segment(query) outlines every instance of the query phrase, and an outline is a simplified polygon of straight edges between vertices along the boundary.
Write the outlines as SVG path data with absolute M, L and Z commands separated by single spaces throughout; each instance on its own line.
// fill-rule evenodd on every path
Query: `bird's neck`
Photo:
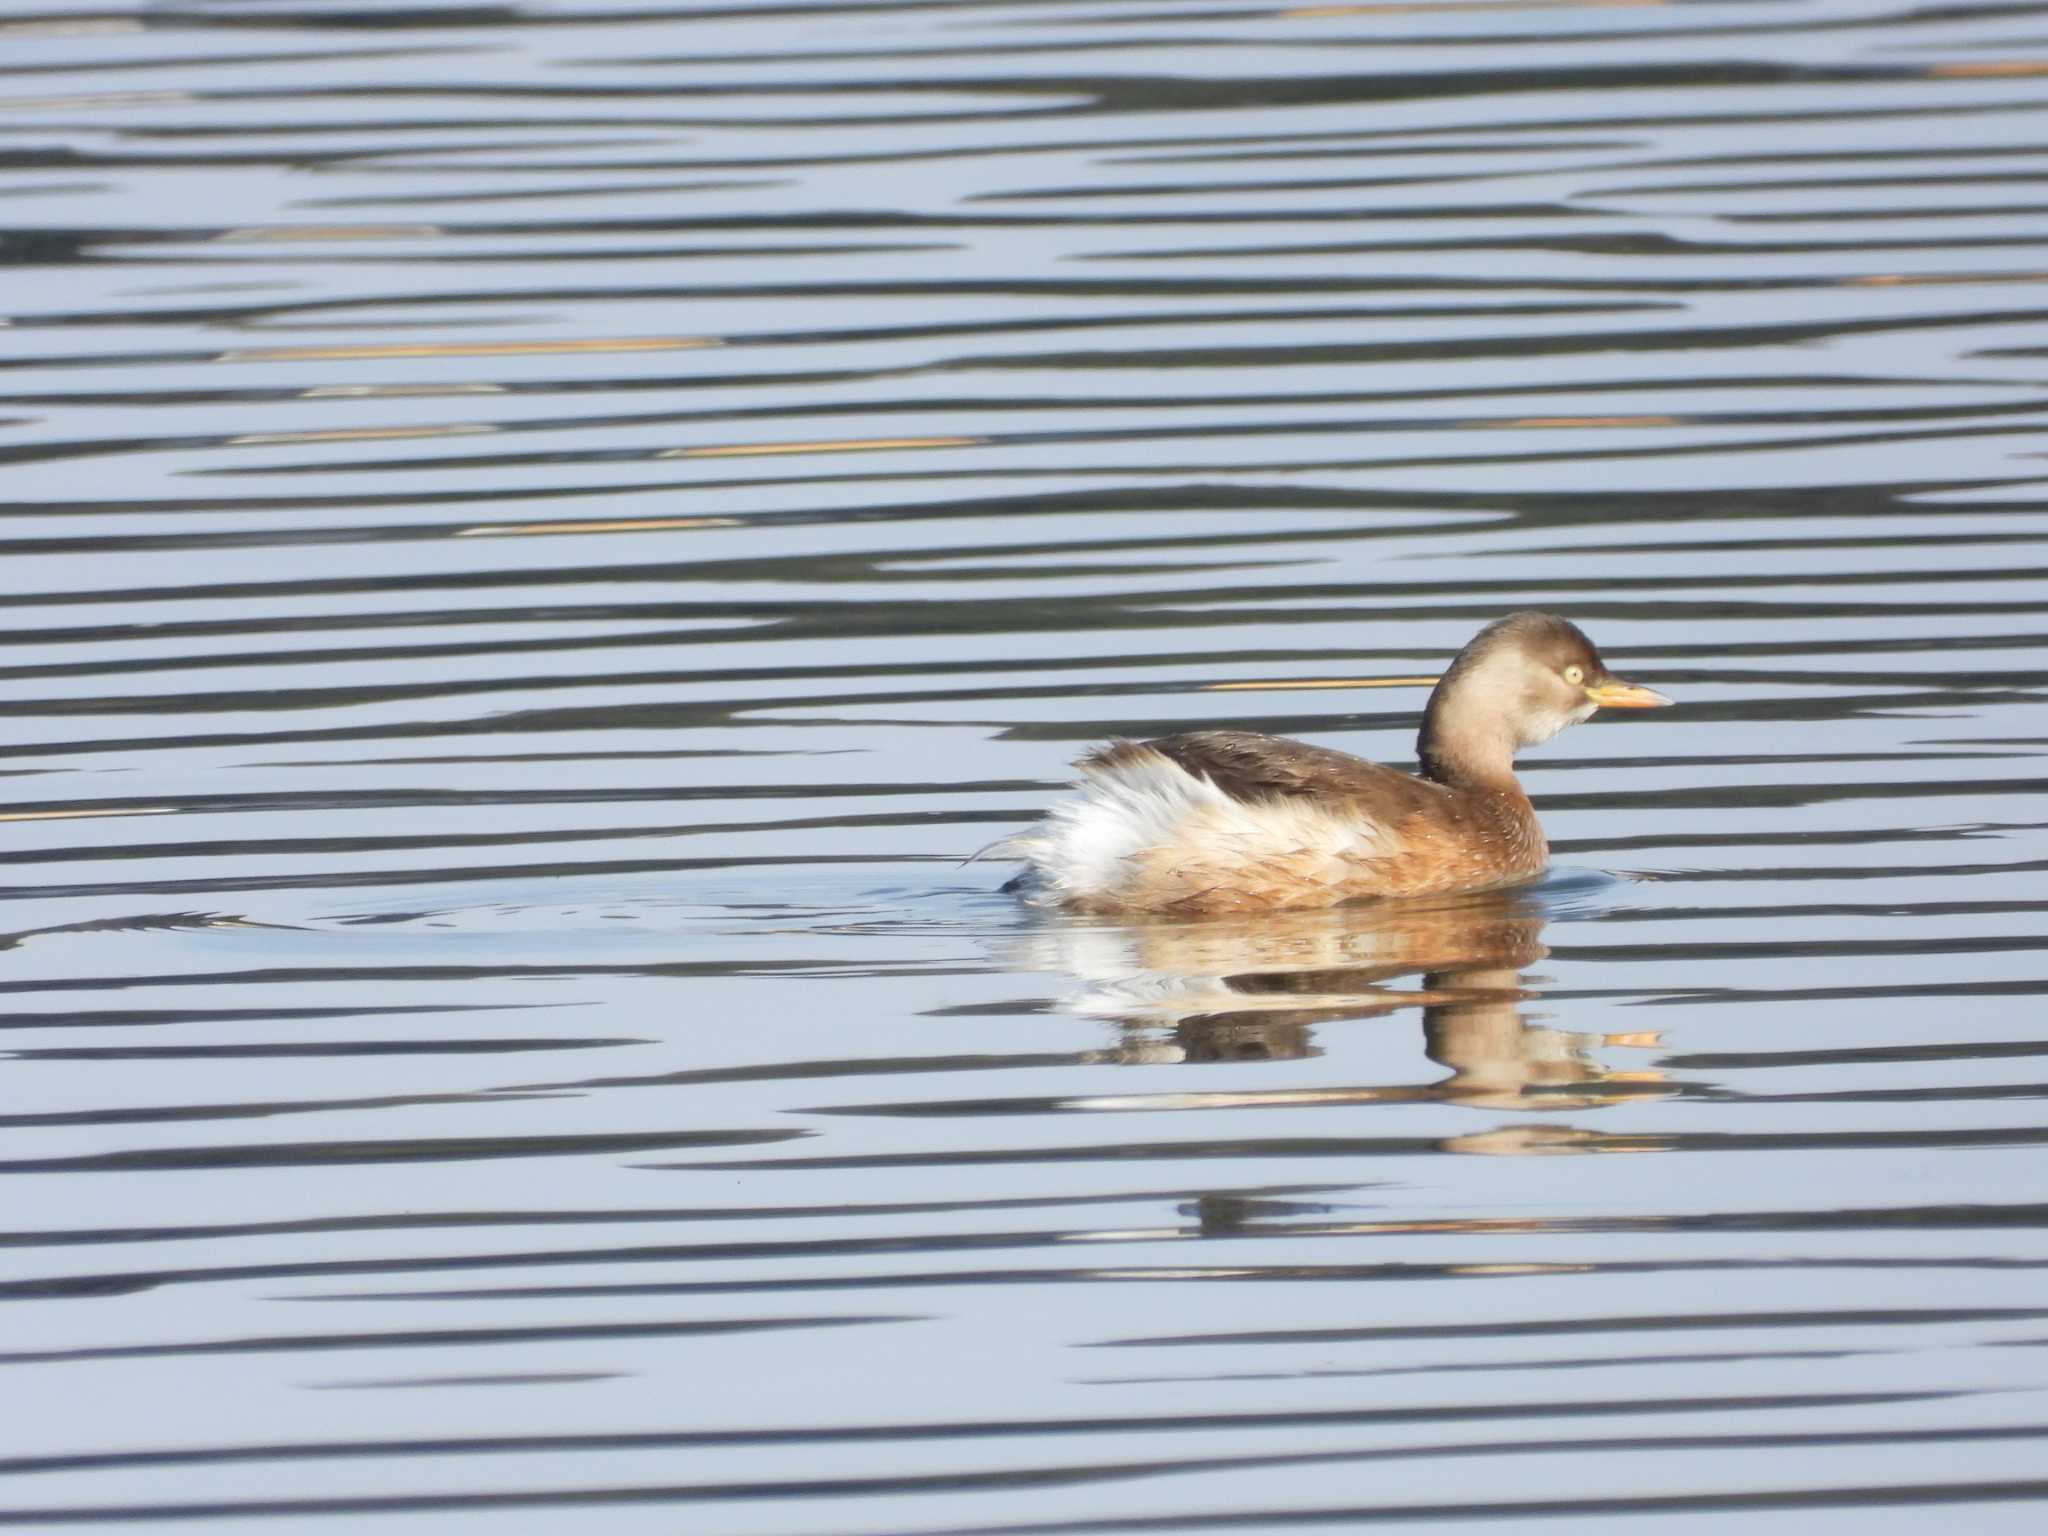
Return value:
M 1497 708 L 1472 692 L 1439 687 L 1429 701 L 1417 740 L 1417 753 L 1423 778 L 1449 787 L 1464 789 L 1505 789 L 1521 794 L 1513 766 L 1516 744 Z

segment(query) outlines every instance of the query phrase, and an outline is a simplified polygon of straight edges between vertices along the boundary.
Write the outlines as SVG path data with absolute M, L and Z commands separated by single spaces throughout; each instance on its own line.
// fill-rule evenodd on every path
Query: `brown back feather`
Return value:
M 1526 798 L 1514 782 L 1488 789 L 1454 789 L 1334 750 L 1252 732 L 1209 729 L 1143 742 L 1115 741 L 1079 760 L 1084 771 L 1111 772 L 1150 757 L 1164 757 L 1243 804 L 1307 799 L 1339 817 L 1379 831 L 1350 861 L 1346 877 L 1330 881 L 1320 852 L 1287 848 L 1267 851 L 1248 862 L 1242 849 L 1212 850 L 1194 842 L 1154 854 L 1160 880 L 1109 906 L 1182 911 L 1255 910 L 1474 888 L 1527 878 L 1541 870 L 1547 855 L 1543 835 Z M 1287 863 L 1305 852 L 1315 869 L 1306 874 Z
M 1384 824 L 1396 822 L 1439 801 L 1445 793 L 1438 787 L 1399 771 L 1340 751 L 1254 732 L 1204 729 L 1143 742 L 1116 741 L 1081 759 L 1083 769 L 1114 769 L 1142 752 L 1164 756 L 1191 774 L 1208 780 L 1229 797 L 1242 803 L 1293 797 L 1354 805 L 1369 820 Z

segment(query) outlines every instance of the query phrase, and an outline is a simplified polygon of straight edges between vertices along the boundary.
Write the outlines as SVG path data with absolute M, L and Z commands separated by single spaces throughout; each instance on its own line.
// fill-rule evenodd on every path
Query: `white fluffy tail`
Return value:
M 1043 823 L 998 845 L 1004 851 L 1027 861 L 1028 870 L 1010 887 L 1031 904 L 1099 911 L 1204 912 L 1329 905 L 1373 892 L 1373 865 L 1386 854 L 1385 831 L 1350 805 L 1330 806 L 1298 795 L 1239 800 L 1161 752 L 1121 744 L 1084 760 L 1078 794 L 1055 805 Z
M 1055 804 L 1039 827 L 994 845 L 1028 862 L 1021 894 L 1037 905 L 1115 906 L 1127 899 L 1140 856 L 1184 838 L 1191 823 L 1206 814 L 1225 814 L 1236 804 L 1206 779 L 1194 776 L 1161 754 L 1146 752 L 1122 755 L 1113 764 L 1087 763 L 1075 796 Z

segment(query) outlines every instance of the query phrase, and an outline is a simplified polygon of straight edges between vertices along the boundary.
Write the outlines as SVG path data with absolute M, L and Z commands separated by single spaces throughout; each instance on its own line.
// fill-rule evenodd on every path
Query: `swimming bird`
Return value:
M 1586 635 L 1562 617 L 1521 611 L 1488 625 L 1460 652 L 1429 695 L 1418 738 L 1419 773 L 1413 775 L 1331 749 L 1255 732 L 1204 729 L 1143 742 L 1114 740 L 1079 759 L 1078 795 L 1054 806 L 1041 824 L 994 849 L 1025 859 L 1028 869 L 1009 885 L 1034 904 L 1098 913 L 1215 913 L 1332 906 L 1362 899 L 1460 892 L 1517 884 L 1539 876 L 1548 862 L 1547 839 L 1513 769 L 1514 755 L 1605 708 L 1653 708 L 1673 702 L 1663 694 L 1613 676 Z

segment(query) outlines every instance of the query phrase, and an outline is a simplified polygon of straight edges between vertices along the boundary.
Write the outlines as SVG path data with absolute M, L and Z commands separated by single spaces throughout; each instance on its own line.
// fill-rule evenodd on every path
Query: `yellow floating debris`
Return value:
M 514 536 L 636 532 L 737 526 L 738 519 L 714 516 L 631 520 L 534 523 L 475 526 L 454 530 L 453 537 Z
M 303 431 L 244 434 L 227 440 L 226 446 L 298 444 L 431 438 L 484 434 L 498 431 L 496 426 L 485 423 L 461 423 L 434 426 L 310 430 Z
M 2009 272 L 1902 274 L 1872 274 L 1841 279 L 1842 286 L 1873 287 L 1955 285 L 1972 285 L 1998 283 L 2033 283 L 2048 281 L 2048 272 L 2034 271 Z
M 218 354 L 216 362 L 267 362 L 564 355 L 572 354 L 684 350 L 720 346 L 718 338 L 690 337 L 644 337 L 640 338 L 602 338 L 550 341 L 412 343 L 240 348 Z
M 1405 1235 L 1449 1233 L 1464 1235 L 1484 1235 L 1540 1233 L 1550 1230 L 1550 1224 L 1538 1219 L 1512 1220 L 1472 1218 L 1462 1219 L 1391 1221 L 1334 1224 L 1317 1229 L 1334 1234 L 1351 1235 Z
M 0 112 L 117 108 L 121 107 L 191 103 L 195 98 L 188 92 L 171 90 L 166 91 L 109 92 L 104 93 L 0 99 Z
M 311 387 L 298 392 L 298 398 L 391 398 L 460 395 L 503 394 L 506 386 L 488 382 L 452 382 L 446 383 L 364 385 L 327 385 Z
M 106 18 L 95 20 L 60 21 L 0 22 L 0 38 L 97 36 L 138 33 L 146 29 L 139 18 Z
M 1375 678 L 1236 681 L 1200 685 L 1199 691 L 1250 691 L 1412 687 L 1434 686 L 1439 680 L 1436 675 Z
M 447 233 L 442 227 L 430 224 L 393 224 L 389 225 L 304 225 L 254 226 L 225 230 L 211 237 L 217 243 L 288 242 L 314 242 L 437 238 Z
M 2048 60 L 2011 59 L 1952 63 L 1932 66 L 1926 71 L 1929 78 L 2028 77 L 2048 74 Z
M 124 808 L 87 808 L 13 812 L 0 812 L 0 822 L 19 822 L 74 819 L 124 817 L 175 813 L 175 806 Z
M 1499 429 L 1599 428 L 1606 427 L 1666 427 L 1680 425 L 1678 418 L 1665 415 L 1646 415 L 1642 416 L 1565 416 L 1508 418 L 1483 421 L 1479 425 Z
M 1464 12 L 1583 9 L 1640 8 L 1666 4 L 1669 0 L 1426 0 L 1426 3 L 1384 3 L 1332 4 L 1290 8 L 1277 13 L 1280 19 L 1314 19 L 1360 15 L 1378 16 L 1448 12 Z
M 656 456 L 665 459 L 718 458 L 747 456 L 906 450 L 976 446 L 985 445 L 989 439 L 973 436 L 934 436 L 928 437 L 748 444 L 664 450 Z

